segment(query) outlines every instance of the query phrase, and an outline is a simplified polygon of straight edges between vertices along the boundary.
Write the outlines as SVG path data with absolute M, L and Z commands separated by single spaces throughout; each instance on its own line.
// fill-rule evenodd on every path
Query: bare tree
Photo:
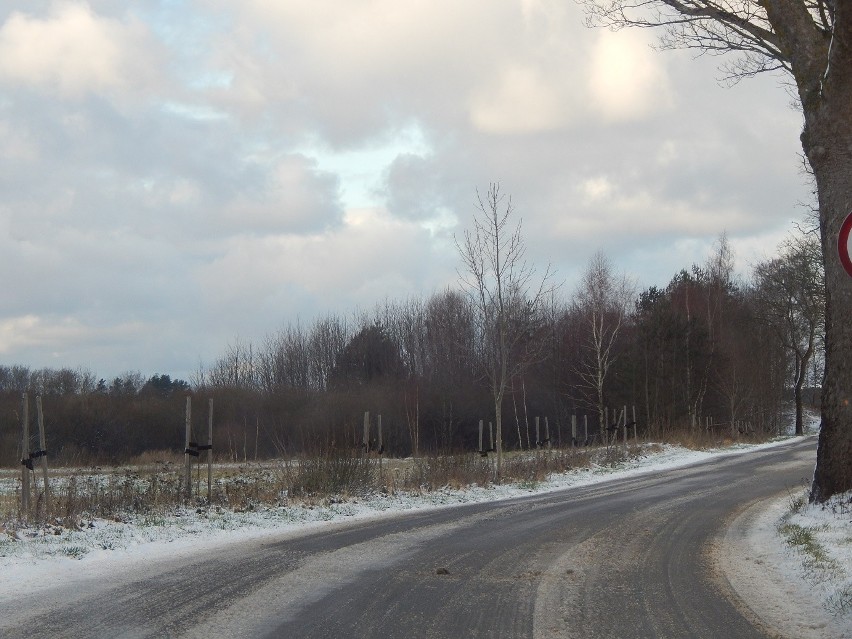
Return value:
M 471 230 L 465 230 L 463 242 L 455 241 L 464 268 L 459 271 L 460 280 L 471 301 L 475 316 L 477 344 L 494 403 L 496 436 L 497 476 L 499 481 L 502 468 L 502 406 L 505 393 L 511 379 L 536 359 L 536 331 L 553 287 L 550 281 L 552 274 L 549 264 L 541 278 L 536 278 L 536 269 L 525 260 L 526 248 L 521 231 L 521 219 L 512 227 L 511 218 L 514 211 L 511 198 L 502 195 L 499 184 L 493 182 L 484 196 L 477 191 L 478 203 Z
M 806 234 L 789 238 L 782 247 L 781 257 L 758 264 L 755 268 L 755 296 L 757 303 L 757 313 L 783 347 L 789 352 L 792 359 L 793 386 L 796 415 L 795 431 L 798 436 L 804 434 L 802 408 L 802 390 L 809 371 L 811 360 L 820 343 L 825 311 L 823 266 L 817 236 Z
M 587 328 L 585 344 L 587 356 L 579 363 L 577 372 L 585 387 L 592 395 L 591 403 L 597 412 L 602 430 L 606 426 L 604 417 L 605 405 L 605 385 L 611 368 L 616 358 L 616 346 L 618 337 L 627 317 L 629 310 L 635 299 L 635 286 L 627 276 L 614 273 L 611 264 L 603 252 L 598 251 L 592 257 L 583 276 L 576 298 L 578 310 Z
M 826 281 L 826 347 L 822 405 L 822 424 L 810 500 L 823 502 L 835 494 L 852 490 L 852 403 L 847 401 L 852 375 L 848 362 L 852 356 L 852 299 L 849 279 L 836 255 L 839 230 L 852 202 L 852 25 L 852 3 L 831 0 L 577 0 L 587 8 L 590 24 L 618 28 L 630 26 L 663 28 L 662 46 L 670 48 L 687 48 L 717 54 L 734 54 L 725 68 L 733 80 L 767 71 L 780 71 L 792 78 L 805 121 L 801 141 L 817 186 L 822 249 Z

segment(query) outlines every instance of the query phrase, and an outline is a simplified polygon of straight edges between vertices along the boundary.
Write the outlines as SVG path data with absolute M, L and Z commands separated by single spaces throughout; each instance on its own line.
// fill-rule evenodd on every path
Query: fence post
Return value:
M 576 447 L 577 427 L 577 422 L 576 415 L 571 415 L 571 429 L 572 447 Z
M 366 456 L 369 457 L 369 436 L 370 424 L 369 411 L 365 411 L 364 415 L 363 430 L 363 449 Z
M 383 448 L 382 425 L 382 417 L 380 413 L 377 417 L 378 438 L 377 451 L 379 459 L 379 466 L 380 482 L 384 481 L 383 480 Z
M 584 415 L 584 441 L 588 442 L 588 415 Z
M 213 400 L 211 397 L 208 402 L 208 428 L 207 471 L 207 477 L 208 491 L 207 489 L 208 504 L 212 504 L 212 464 L 213 428 Z
M 548 450 L 552 447 L 551 445 L 549 427 L 549 421 L 547 416 L 546 415 L 544 419 L 545 423 L 545 439 L 547 446 L 546 446 Z
M 540 420 L 539 416 L 536 416 L 535 419 L 536 446 L 536 448 L 540 448 L 542 443 L 540 436 Z
M 634 437 L 634 441 L 638 440 L 637 433 L 636 410 L 635 405 L 633 405 L 632 408 L 633 433 Z
M 186 493 L 187 499 L 190 499 L 192 495 L 191 468 L 190 439 L 191 441 L 191 398 L 188 394 L 186 398 L 185 419 L 185 471 Z
M 22 394 L 22 457 L 21 461 L 22 467 L 22 494 L 21 501 L 22 519 L 26 520 L 28 519 L 30 504 L 30 477 L 29 472 L 31 464 L 31 460 L 29 454 L 29 415 L 28 396 L 26 392 Z
M 478 452 L 483 453 L 483 420 L 479 420 L 478 443 Z
M 36 398 L 37 413 L 39 432 L 39 442 L 40 448 L 39 455 L 41 458 L 41 465 L 43 474 L 44 488 L 44 494 L 45 514 L 46 520 L 50 518 L 51 511 L 50 504 L 50 495 L 48 473 L 47 458 L 46 439 L 42 406 L 42 399 L 40 395 Z

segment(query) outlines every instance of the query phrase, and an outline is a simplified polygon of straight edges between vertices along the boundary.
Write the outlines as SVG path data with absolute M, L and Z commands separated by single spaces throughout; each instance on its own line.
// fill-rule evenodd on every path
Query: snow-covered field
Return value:
M 121 562 L 139 560 L 163 560 L 241 540 L 329 525 L 348 520 L 381 517 L 396 513 L 495 500 L 598 483 L 607 480 L 690 465 L 715 456 L 737 454 L 785 444 L 785 439 L 767 444 L 697 452 L 668 445 L 614 467 L 594 467 L 552 476 L 547 482 L 458 490 L 447 489 L 415 494 L 377 494 L 362 499 L 317 506 L 288 505 L 238 512 L 216 509 L 188 509 L 166 516 L 129 518 L 124 521 L 92 520 L 79 530 L 49 527 L 16 529 L 13 533 L 0 534 L 0 598 L 40 589 L 60 581 L 108 575 Z M 776 504 L 769 542 L 777 547 L 776 561 L 782 562 L 781 573 L 792 579 L 804 579 L 818 591 L 825 615 L 852 620 L 852 515 L 848 496 L 827 507 L 811 507 L 791 496 L 786 504 Z M 791 543 L 791 539 L 809 542 L 805 545 Z

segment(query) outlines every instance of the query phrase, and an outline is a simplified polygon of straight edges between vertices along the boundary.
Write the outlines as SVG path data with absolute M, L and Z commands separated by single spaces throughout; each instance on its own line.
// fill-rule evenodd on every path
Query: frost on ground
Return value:
M 847 619 L 852 630 L 852 491 L 836 496 L 823 505 L 807 504 L 807 495 L 791 498 L 788 510 L 781 519 L 776 529 L 800 565 L 800 574 L 810 585 L 813 592 L 818 596 L 826 610 L 838 617 Z
M 849 593 L 849 573 L 852 562 L 852 519 L 847 508 L 845 516 L 821 506 L 807 506 L 795 495 L 753 505 L 737 516 L 729 526 L 717 554 L 725 577 L 746 608 L 742 611 L 757 624 L 765 627 L 768 635 L 806 639 L 847 639 L 852 636 L 852 609 L 838 605 L 843 592 Z M 807 548 L 814 549 L 818 544 L 821 550 L 817 552 L 819 567 Z M 797 527 L 810 532 L 790 534 Z

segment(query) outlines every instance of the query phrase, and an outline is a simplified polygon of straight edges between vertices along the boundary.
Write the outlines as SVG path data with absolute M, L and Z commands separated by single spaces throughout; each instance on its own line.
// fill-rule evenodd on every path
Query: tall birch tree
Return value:
M 462 241 L 455 240 L 462 264 L 458 274 L 473 307 L 478 354 L 493 397 L 496 434 L 497 478 L 502 478 L 502 403 L 511 379 L 522 372 L 536 358 L 537 330 L 544 314 L 546 303 L 552 290 L 550 265 L 539 279 L 535 268 L 526 259 L 526 247 L 522 234 L 522 220 L 513 221 L 514 210 L 511 198 L 503 194 L 499 184 L 492 183 L 485 194 L 477 193 L 477 205 L 471 228 L 465 231 Z

